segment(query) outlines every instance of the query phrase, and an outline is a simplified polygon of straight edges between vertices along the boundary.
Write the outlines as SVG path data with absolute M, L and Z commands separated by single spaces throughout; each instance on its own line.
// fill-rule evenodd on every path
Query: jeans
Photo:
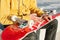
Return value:
M 0 29 L 3 30 L 4 28 L 4 27 L 0 22 Z
M 40 29 L 42 29 L 46 28 L 46 31 L 45 40 L 55 40 L 57 28 L 58 21 L 56 19 L 54 20 L 43 27 Z M 35 32 L 31 33 L 24 38 L 23 40 L 39 40 L 40 30 L 39 32 L 40 28 L 39 30 L 37 30 L 36 34 Z

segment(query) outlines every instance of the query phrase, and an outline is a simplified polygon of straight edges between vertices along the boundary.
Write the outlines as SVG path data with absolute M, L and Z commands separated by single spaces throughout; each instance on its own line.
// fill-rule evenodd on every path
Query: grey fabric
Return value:
M 45 40 L 55 40 L 57 28 L 58 24 L 57 26 L 58 22 L 57 20 L 53 20 L 52 22 L 48 24 L 46 32 Z
M 23 39 L 24 40 L 37 40 L 36 37 L 37 39 L 36 35 L 37 34 L 33 32 L 33 33 L 30 34 Z
M 40 32 L 38 29 L 36 33 L 34 32 L 25 37 L 23 40 L 39 40 L 39 36 Z
M 4 27 L 0 22 L 0 29 L 3 30 L 4 28 Z
M 46 28 L 46 31 L 45 40 L 55 40 L 55 39 L 57 28 L 58 21 L 56 19 L 46 25 L 42 28 L 40 29 Z M 39 40 L 39 36 L 40 32 L 39 30 L 41 29 L 37 30 L 36 34 L 35 32 L 34 32 L 25 37 L 23 40 Z

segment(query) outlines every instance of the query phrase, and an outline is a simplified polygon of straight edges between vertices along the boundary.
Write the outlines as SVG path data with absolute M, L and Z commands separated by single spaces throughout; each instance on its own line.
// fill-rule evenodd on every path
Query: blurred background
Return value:
M 58 11 L 56 12 L 60 12 L 60 0 L 37 0 L 37 6 L 40 8 L 42 8 L 50 10 L 54 10 L 54 9 Z

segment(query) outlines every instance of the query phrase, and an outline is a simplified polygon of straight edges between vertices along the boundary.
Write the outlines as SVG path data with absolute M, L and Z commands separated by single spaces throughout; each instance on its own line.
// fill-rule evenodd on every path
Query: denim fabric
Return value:
M 0 22 L 0 29 L 3 30 L 4 28 L 4 27 Z
M 46 31 L 45 40 L 55 40 L 55 39 L 57 28 L 58 21 L 56 19 L 46 25 L 42 28 L 40 29 L 46 28 Z M 35 34 L 34 32 L 26 36 L 23 40 L 39 40 L 39 35 L 40 31 L 38 30 Z

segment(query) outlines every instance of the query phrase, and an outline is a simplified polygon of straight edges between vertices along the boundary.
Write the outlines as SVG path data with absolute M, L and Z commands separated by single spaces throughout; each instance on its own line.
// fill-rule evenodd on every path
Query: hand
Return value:
M 47 14 L 43 14 L 45 15 L 42 15 L 42 18 L 47 21 L 50 21 L 52 18 L 52 16 Z

